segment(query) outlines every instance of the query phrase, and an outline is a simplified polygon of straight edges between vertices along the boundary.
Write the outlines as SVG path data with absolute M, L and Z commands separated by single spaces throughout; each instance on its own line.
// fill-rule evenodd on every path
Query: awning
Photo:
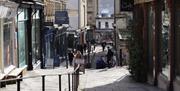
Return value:
M 18 4 L 14 2 L 6 1 L 0 1 L 0 18 L 11 18 L 16 16 L 17 14 L 17 12 Z

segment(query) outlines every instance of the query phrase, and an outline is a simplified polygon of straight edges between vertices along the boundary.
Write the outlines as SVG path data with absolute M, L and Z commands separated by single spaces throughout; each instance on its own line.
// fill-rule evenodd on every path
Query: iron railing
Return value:
M 62 76 L 67 76 L 68 80 L 68 91 L 78 91 L 79 79 L 79 71 L 80 65 L 76 65 L 76 67 L 75 67 L 73 72 L 66 73 L 62 74 L 55 74 L 41 75 L 27 77 L 17 78 L 12 79 L 0 80 L 0 85 L 2 84 L 6 84 L 8 82 L 12 81 L 16 81 L 17 86 L 17 90 L 15 91 L 21 91 L 21 81 L 25 79 L 36 78 L 41 77 L 42 79 L 42 91 L 45 91 L 45 78 L 48 76 L 58 76 L 59 80 L 59 91 L 62 91 Z

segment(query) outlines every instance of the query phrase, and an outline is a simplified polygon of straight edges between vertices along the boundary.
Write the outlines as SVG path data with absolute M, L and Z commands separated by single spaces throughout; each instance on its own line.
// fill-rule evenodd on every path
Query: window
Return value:
M 13 49 L 11 48 L 13 48 L 11 40 L 11 36 L 12 24 L 12 19 L 4 19 L 3 31 L 4 35 L 4 41 L 3 39 L 4 43 L 4 46 L 3 44 L 4 48 L 4 66 L 5 68 L 13 64 Z
M 98 25 L 99 30 L 101 27 L 101 22 L 99 20 Z
M 105 22 L 105 28 L 109 28 L 109 23 L 107 22 Z
M 33 63 L 37 63 L 37 62 L 40 58 L 40 23 L 39 10 L 34 10 L 35 14 L 33 15 L 33 19 L 32 23 L 33 21 L 32 26 L 32 61 Z
M 18 12 L 19 13 L 18 18 L 18 54 L 19 58 L 18 56 L 19 63 L 19 67 L 22 67 L 26 65 L 26 34 L 25 36 L 26 32 L 27 26 L 26 28 L 27 22 L 27 9 L 19 9 Z

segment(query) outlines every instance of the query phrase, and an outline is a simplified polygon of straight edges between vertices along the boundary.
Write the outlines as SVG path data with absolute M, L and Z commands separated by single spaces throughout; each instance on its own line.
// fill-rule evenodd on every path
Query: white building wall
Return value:
M 103 18 L 101 19 L 96 19 L 96 27 L 100 29 L 106 29 L 105 24 L 105 22 L 108 22 L 109 26 L 108 30 L 109 29 L 113 29 L 112 23 L 113 25 L 114 19 L 112 18 Z M 99 22 L 101 22 L 101 28 L 99 28 Z
M 87 24 L 87 1 L 85 0 L 79 0 L 79 22 L 80 20 L 79 24 L 79 28 L 84 28 Z
M 67 7 L 69 18 L 69 23 L 70 27 L 73 27 L 71 28 L 77 30 L 78 28 L 78 21 L 79 23 L 78 16 L 78 0 L 68 0 L 67 3 Z
M 73 29 L 77 30 L 77 29 L 85 27 L 86 24 L 87 26 L 87 6 L 86 2 L 87 4 L 86 0 L 68 0 L 67 3 L 67 7 L 69 18 L 69 24 Z

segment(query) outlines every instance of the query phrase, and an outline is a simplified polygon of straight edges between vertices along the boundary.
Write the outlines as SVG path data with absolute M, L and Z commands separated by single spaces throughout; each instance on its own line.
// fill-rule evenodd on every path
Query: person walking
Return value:
M 71 67 L 72 65 L 72 60 L 73 62 L 74 55 L 72 51 L 71 50 L 68 54 L 68 57 L 69 61 Z
M 113 54 L 112 50 L 108 47 L 107 46 L 108 50 L 106 57 L 107 55 L 107 65 L 109 69 L 111 67 L 110 62 L 112 60 Z

